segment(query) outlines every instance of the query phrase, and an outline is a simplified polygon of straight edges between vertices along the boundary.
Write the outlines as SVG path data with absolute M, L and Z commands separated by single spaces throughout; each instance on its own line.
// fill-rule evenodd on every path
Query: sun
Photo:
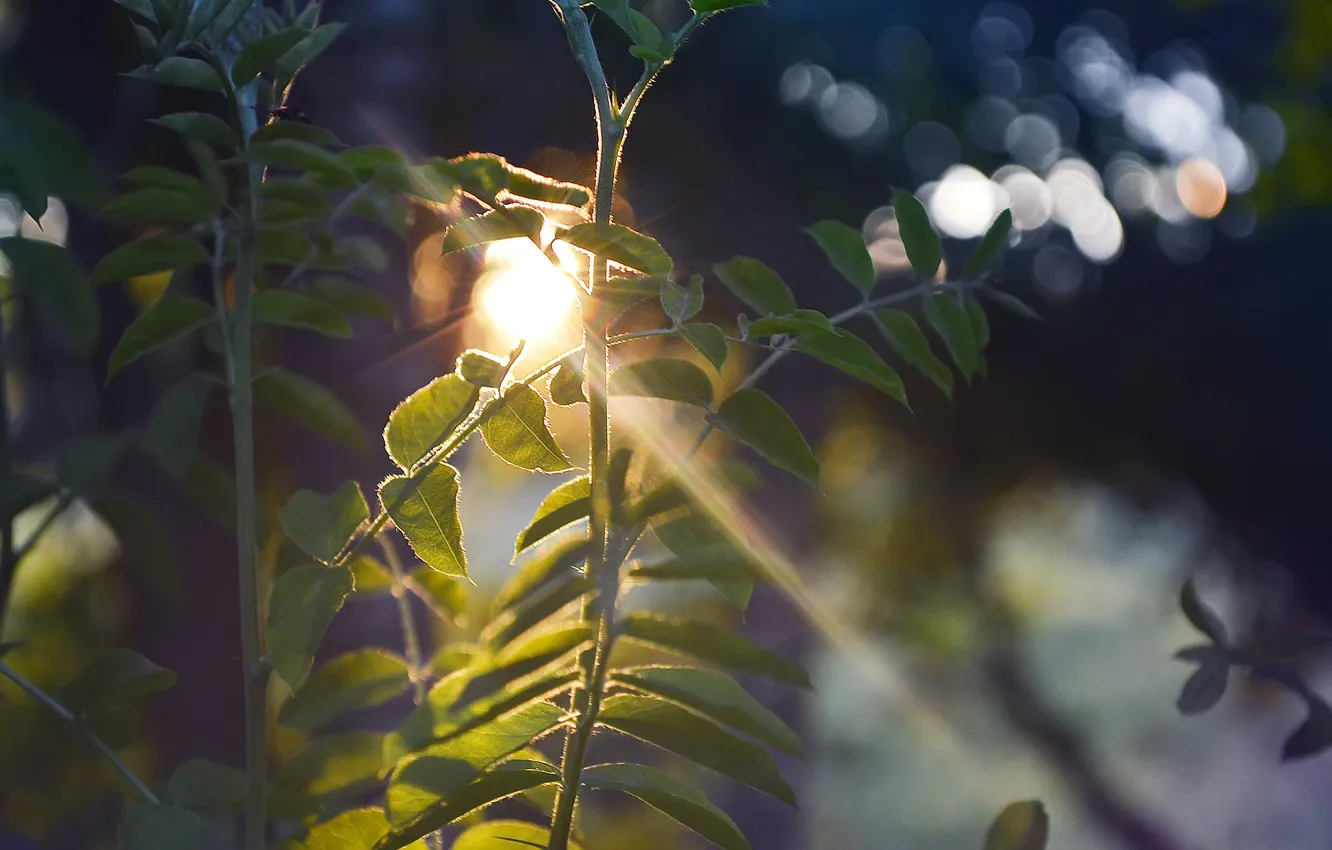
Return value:
M 510 239 L 493 243 L 486 249 L 486 271 L 478 282 L 476 299 L 480 315 L 493 332 L 505 341 L 511 343 L 521 339 L 533 345 L 563 335 L 576 320 L 577 299 L 570 278 L 553 265 L 529 239 Z M 578 260 L 571 250 L 567 253 L 559 249 L 567 247 L 557 242 L 556 250 L 563 267 L 569 268 Z M 553 227 L 543 235 L 543 242 L 553 236 Z

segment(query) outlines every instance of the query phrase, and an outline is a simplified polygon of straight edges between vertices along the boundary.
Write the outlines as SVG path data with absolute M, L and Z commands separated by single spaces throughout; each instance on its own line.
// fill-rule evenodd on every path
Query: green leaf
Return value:
M 942 249 L 939 236 L 932 226 L 927 212 L 919 200 L 905 190 L 897 189 L 893 196 L 893 206 L 899 228 L 899 234 L 909 260 L 918 280 L 926 282 L 934 279 L 942 259 Z
M 799 737 L 779 718 L 748 693 L 730 677 L 721 672 L 691 667 L 650 666 L 625 668 L 616 671 L 613 676 L 615 682 L 641 692 L 677 703 L 794 756 L 800 757 L 802 751 Z
M 796 797 L 782 777 L 771 755 L 759 746 L 734 736 L 704 717 L 657 698 L 618 694 L 605 699 L 597 719 L 599 724 L 651 744 L 765 793 L 794 807 Z
M 686 785 L 658 770 L 644 766 L 628 764 L 604 764 L 589 767 L 584 771 L 582 781 L 586 786 L 595 790 L 625 792 L 661 812 L 723 850 L 749 850 L 749 844 L 729 817 L 713 805 L 693 787 Z
M 983 351 L 988 346 L 991 340 L 991 330 L 987 316 L 983 307 L 975 297 L 968 294 L 965 298 L 965 306 L 973 333 L 977 342 L 978 350 Z
M 132 322 L 109 357 L 108 378 L 142 357 L 183 339 L 214 320 L 215 314 L 209 305 L 198 299 L 168 293 L 160 297 Z
M 203 60 L 178 56 L 169 56 L 152 67 L 144 66 L 129 73 L 134 76 L 164 85 L 197 89 L 222 94 L 225 89 L 223 81 L 212 66 Z
M 1332 747 L 1332 709 L 1319 699 L 1308 703 L 1308 717 L 1284 742 L 1282 753 L 1282 762 L 1299 760 L 1321 754 Z
M 370 850 L 388 834 L 390 828 L 385 812 L 377 807 L 346 811 L 327 821 L 311 828 L 303 839 L 291 846 L 288 850 Z M 408 850 L 427 850 L 427 843 L 423 840 L 403 845 Z
M 688 404 L 710 409 L 713 399 L 713 385 L 707 375 L 694 363 L 684 360 L 665 358 L 656 358 L 634 362 L 614 370 L 609 378 L 610 393 L 614 395 L 652 397 Z
M 796 335 L 810 333 L 829 333 L 834 331 L 826 321 L 821 323 L 793 316 L 774 316 L 759 319 L 748 326 L 747 335 L 748 339 L 755 339 L 779 335 Z
M 261 197 L 260 220 L 267 224 L 296 224 L 319 221 L 330 215 L 334 204 L 328 192 L 309 179 L 274 178 L 264 181 L 261 187 Z
M 1177 700 L 1177 707 L 1181 714 L 1189 716 L 1202 714 L 1214 707 L 1223 696 L 1227 686 L 1230 669 L 1230 661 L 1226 650 L 1221 649 L 1213 651 L 1204 659 L 1186 681 Z
M 569 536 L 556 544 L 542 549 L 532 556 L 523 559 L 515 573 L 501 586 L 492 603 L 495 610 L 500 611 L 528 598 L 531 594 L 540 589 L 549 589 L 552 584 L 563 584 L 577 579 L 581 574 L 580 567 L 586 560 L 590 545 L 585 535 Z
M 187 473 L 197 453 L 197 443 L 205 406 L 211 389 L 210 382 L 201 378 L 192 377 L 177 382 L 163 394 L 155 406 L 144 431 L 143 442 L 145 448 L 171 477 L 180 479 Z
M 34 162 L 46 185 L 47 191 L 74 206 L 91 211 L 98 209 L 105 202 L 107 190 L 100 165 L 83 135 L 54 113 L 30 101 L 10 95 L 4 99 L 2 108 L 8 137 L 3 146 L 13 152 L 21 152 L 22 160 Z
M 379 319 L 396 324 L 397 316 L 392 303 L 379 294 L 365 290 L 350 281 L 334 278 L 322 278 L 311 284 L 306 290 L 306 294 L 332 307 L 348 317 L 363 317 Z
M 411 673 L 404 659 L 378 649 L 362 649 L 335 658 L 324 664 L 309 677 L 303 686 L 284 703 L 278 715 L 278 723 L 289 728 L 304 730 L 313 730 L 325 725 L 345 713 L 381 705 L 407 691 L 411 685 Z
M 968 378 L 975 374 L 979 363 L 979 352 L 970 319 L 965 309 L 954 296 L 948 293 L 935 292 L 924 296 L 924 312 L 930 324 L 944 342 L 954 361 Z
M 550 492 L 539 506 L 528 525 L 515 541 L 515 556 L 519 553 L 559 530 L 589 515 L 590 505 L 590 480 L 588 476 L 580 476 L 563 483 Z
M 344 567 L 330 568 L 318 565 L 302 565 L 282 573 L 274 582 L 269 601 L 268 622 L 269 652 L 275 673 L 294 690 L 299 689 L 308 675 L 314 655 L 328 626 L 352 590 L 352 573 Z
M 699 313 L 704 305 L 703 277 L 695 275 L 686 286 L 681 286 L 663 277 L 660 284 L 660 299 L 664 312 L 677 324 L 685 322 Z
M 950 369 L 932 353 L 928 339 L 912 316 L 899 310 L 885 309 L 875 314 L 878 326 L 891 348 L 910 365 L 914 367 L 929 379 L 951 400 L 953 394 L 954 378 Z
M 200 142 L 186 141 L 186 148 L 195 162 L 204 183 L 209 187 L 211 196 L 210 201 L 214 206 L 228 197 L 228 185 L 219 160 L 214 150 L 209 146 Z
M 22 152 L 17 150 L 5 151 L 5 158 L 0 159 L 0 191 L 15 197 L 19 203 L 20 209 L 39 221 L 48 209 L 49 193 L 45 177 L 35 163 L 24 156 Z
M 549 763 L 515 759 L 498 764 L 466 785 L 439 799 L 410 821 L 386 835 L 375 847 L 385 850 L 402 847 L 407 843 L 419 839 L 471 813 L 534 788 L 559 782 L 561 778 L 560 770 Z M 394 786 L 390 786 L 390 805 L 393 805 Z M 413 776 L 411 781 L 430 782 L 418 776 Z
M 619 624 L 620 631 L 626 638 L 679 654 L 696 658 L 738 672 L 752 674 L 805 689 L 810 687 L 809 677 L 800 666 L 727 630 L 706 622 L 670 619 L 639 611 L 624 617 Z
M 481 215 L 460 220 L 450 225 L 445 232 L 441 253 L 447 254 L 496 241 L 514 238 L 539 238 L 545 222 L 545 216 L 536 209 L 522 206 L 501 207 Z
M 506 372 L 506 361 L 481 350 L 469 349 L 458 358 L 456 371 L 465 381 L 477 387 L 498 388 Z
M 796 348 L 800 351 L 837 368 L 869 384 L 904 405 L 908 404 L 900 376 L 864 341 L 850 332 L 849 331 L 821 332 L 803 335 L 797 341 Z
M 523 850 L 523 848 L 547 848 L 550 838 L 548 829 L 524 822 L 504 820 L 476 824 L 459 836 L 452 846 L 452 850 Z M 569 850 L 581 850 L 580 845 L 571 839 L 568 843 Z
M 65 704 L 75 711 L 95 706 L 122 703 L 139 697 L 169 689 L 176 684 L 176 673 L 159 666 L 133 651 L 117 648 L 102 654 L 89 663 L 65 690 Z
M 584 377 L 581 364 L 577 358 L 571 357 L 560 364 L 552 375 L 549 387 L 551 402 L 561 406 L 568 406 L 579 403 L 586 403 L 587 399 L 583 389 Z
M 355 182 L 355 172 L 335 155 L 318 146 L 294 139 L 282 138 L 270 141 L 253 143 L 244 150 L 239 157 L 243 161 L 260 165 L 302 169 L 330 178 L 338 185 L 349 185 Z
M 169 797 L 174 804 L 183 808 L 202 810 L 226 810 L 242 806 L 246 797 L 247 777 L 243 770 L 218 764 L 204 759 L 193 758 L 181 763 L 171 775 L 168 785 Z
M 452 622 L 465 614 L 468 602 L 466 590 L 457 577 L 450 576 L 424 565 L 413 571 L 409 579 L 409 585 L 416 585 L 412 589 L 420 594 L 436 615 L 447 621 Z
M 379 561 L 372 557 L 364 554 L 358 554 L 347 564 L 354 576 L 354 589 L 357 594 L 366 595 L 384 593 L 390 591 L 394 585 L 394 581 L 387 567 Z
M 13 236 L 0 238 L 0 253 L 9 261 L 13 278 L 45 328 L 52 333 L 71 351 L 80 355 L 90 354 L 96 344 L 100 329 L 100 319 L 93 290 L 86 275 L 64 248 L 49 242 Z
M 187 139 L 227 149 L 233 150 L 239 146 L 239 139 L 233 129 L 224 121 L 211 113 L 193 112 L 183 112 L 161 116 L 150 121 L 178 133 Z
M 196 225 L 208 222 L 214 216 L 216 200 L 210 194 L 188 193 L 176 190 L 153 187 L 139 190 L 118 196 L 110 201 L 102 210 L 102 216 L 115 222 L 134 225 L 169 223 L 173 224 Z
M 789 287 L 775 271 L 759 260 L 745 257 L 736 257 L 725 263 L 714 266 L 714 272 L 725 286 L 738 298 L 758 312 L 760 316 L 787 315 L 797 310 L 797 305 Z
M 1035 321 L 1041 321 L 1042 317 L 1038 313 L 1017 297 L 1005 292 L 986 287 L 979 287 L 976 291 L 980 297 L 992 301 L 1000 306 L 1013 313 L 1024 318 Z
M 305 552 L 318 561 L 332 562 L 346 545 L 359 526 L 369 518 L 369 508 L 358 484 L 354 481 L 347 481 L 329 496 L 306 490 L 299 491 L 292 495 L 280 512 L 280 521 L 287 536 Z
M 384 443 L 389 456 L 402 470 L 408 470 L 428 455 L 432 449 L 442 444 L 473 411 L 479 397 L 479 388 L 469 383 L 460 375 L 453 373 L 436 379 L 404 400 L 392 411 L 384 432 Z
M 819 463 L 795 424 L 781 407 L 763 392 L 747 387 L 738 391 L 725 401 L 709 419 L 717 428 L 754 449 L 772 464 L 795 474 L 817 486 L 819 477 Z
M 680 336 L 711 362 L 714 367 L 720 372 L 726 362 L 728 351 L 725 333 L 718 325 L 707 323 L 701 323 L 681 326 L 678 330 Z
M 297 73 L 326 50 L 347 27 L 347 23 L 333 22 L 318 27 L 282 56 L 277 65 L 277 80 L 279 87 L 284 88 Z
M 159 189 L 191 195 L 206 197 L 210 194 L 208 187 L 198 178 L 175 169 L 159 166 L 140 166 L 127 171 L 120 178 L 126 184 L 144 189 Z M 209 208 L 215 212 L 216 205 Z
M 270 805 L 274 818 L 299 818 L 320 811 L 329 800 L 363 793 L 377 786 L 382 769 L 381 732 L 348 732 L 327 736 L 316 740 L 281 765 L 273 779 Z
M 332 148 L 341 145 L 336 136 L 327 128 L 317 125 L 294 121 L 273 120 L 257 129 L 251 137 L 251 144 L 275 142 L 286 140 L 298 142 L 320 148 Z M 337 154 L 339 160 L 355 169 L 355 159 L 346 157 L 344 151 Z
M 115 0 L 116 3 L 133 13 L 156 23 L 157 22 L 152 3 L 148 0 Z
M 492 406 L 480 430 L 488 447 L 501 459 L 517 468 L 552 473 L 562 472 L 572 468 L 571 463 L 550 432 L 546 417 L 546 403 L 536 391 L 525 385 L 514 385 L 507 390 L 500 401 Z
M 493 764 L 554 729 L 564 718 L 565 710 L 546 702 L 536 702 L 500 717 L 484 726 L 432 746 L 400 762 L 393 771 L 388 785 L 387 798 L 390 823 L 398 830 L 428 817 L 433 807 L 461 792 Z
M 669 275 L 673 267 L 673 261 L 656 240 L 620 225 L 591 223 L 582 223 L 558 232 L 556 238 L 593 255 L 641 273 L 662 277 Z
M 1191 624 L 1215 643 L 1222 646 L 1226 645 L 1228 639 L 1227 630 L 1217 613 L 1204 603 L 1199 596 L 1194 582 L 1191 578 L 1182 587 L 1179 602 L 1181 609 Z
M 196 813 L 163 805 L 143 802 L 136 804 L 127 810 L 118 829 L 117 846 L 120 850 L 166 850 L 170 848 L 193 848 L 207 846 L 210 836 L 210 830 L 204 819 Z
M 65 488 L 75 494 L 85 498 L 91 498 L 100 494 L 120 460 L 128 444 L 128 435 L 123 433 L 88 435 L 72 438 L 59 448 L 55 463 L 57 481 Z
M 1007 244 L 1013 225 L 1013 215 L 1011 209 L 1004 209 L 992 224 L 971 257 L 966 268 L 966 273 L 969 278 L 973 278 L 992 267 Z
M 333 338 L 351 338 L 352 329 L 341 313 L 321 301 L 303 294 L 286 290 L 271 289 L 253 293 L 253 314 L 256 321 L 267 324 L 310 330 Z
M 1002 811 L 991 824 L 986 839 L 985 850 L 1044 850 L 1047 844 L 1049 829 L 1049 817 L 1040 801 L 1025 801 L 1011 804 Z
M 275 368 L 267 371 L 254 382 L 255 400 L 313 431 L 324 434 L 349 446 L 359 452 L 364 452 L 365 444 L 360 425 L 352 411 L 329 390 L 311 379 L 280 368 Z
M 559 574 L 559 580 L 545 583 L 513 604 L 491 622 L 481 633 L 480 640 L 493 648 L 504 647 L 516 638 L 552 617 L 577 600 L 590 589 L 585 577 L 571 569 L 568 574 Z M 578 550 L 571 547 L 562 551 L 571 558 Z M 569 564 L 566 559 L 562 564 Z
M 206 249 L 196 241 L 185 236 L 169 235 L 156 235 L 144 237 L 124 245 L 104 257 L 93 269 L 91 276 L 94 283 L 110 283 L 163 271 L 188 268 L 210 261 L 210 256 Z
M 391 477 L 380 485 L 379 494 L 381 503 L 419 558 L 431 568 L 446 575 L 466 577 L 466 557 L 457 507 L 459 487 L 456 469 L 448 464 L 441 464 L 431 469 L 418 480 L 403 476 Z
M 294 48 L 311 34 L 307 30 L 296 28 L 290 28 L 263 37 L 247 44 L 237 57 L 231 69 L 231 78 L 236 88 L 243 88 L 262 73 L 274 68 L 280 58 Z
M 841 222 L 827 220 L 816 223 L 805 231 L 814 238 L 834 268 L 856 287 L 866 297 L 876 286 L 876 274 L 874 265 L 860 231 Z
M 723 11 L 746 6 L 767 6 L 767 0 L 690 0 L 690 6 L 697 13 L 703 14 Z
M 591 200 L 591 193 L 587 188 L 577 184 L 553 179 L 511 164 L 501 159 L 505 169 L 508 173 L 508 194 L 539 203 L 579 207 L 587 205 Z

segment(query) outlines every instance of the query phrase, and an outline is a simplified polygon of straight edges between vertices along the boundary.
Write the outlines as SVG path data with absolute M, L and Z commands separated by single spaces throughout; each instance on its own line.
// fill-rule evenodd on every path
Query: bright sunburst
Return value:
M 555 267 L 530 240 L 512 239 L 493 243 L 486 250 L 486 272 L 479 281 L 476 298 L 482 317 L 496 334 L 507 341 L 526 340 L 530 343 L 539 343 L 560 335 L 577 320 L 577 303 L 571 280 Z M 555 249 L 566 269 L 578 261 L 575 252 L 558 242 Z M 546 240 L 553 234 L 553 228 L 548 228 L 551 232 L 542 235 Z

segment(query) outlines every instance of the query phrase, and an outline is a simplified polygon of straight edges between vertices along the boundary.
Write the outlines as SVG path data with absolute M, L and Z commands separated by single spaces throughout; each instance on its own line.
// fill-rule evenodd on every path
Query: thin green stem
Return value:
M 0 312 L 0 485 L 8 486 L 13 470 L 8 393 L 8 336 L 6 332 L 4 315 Z M 14 516 L 0 517 L 0 626 L 3 626 L 10 591 L 12 587 L 19 560 L 14 548 Z
M 549 850 L 568 850 L 588 744 L 594 729 L 605 684 L 606 661 L 612 645 L 618 569 L 608 560 L 612 511 L 609 474 L 610 464 L 610 422 L 607 393 L 609 357 L 608 314 L 598 300 L 608 280 L 608 262 L 599 256 L 593 260 L 590 272 L 590 295 L 583 299 L 583 326 L 588 388 L 591 506 L 589 521 L 590 550 L 586 569 L 595 589 L 585 597 L 582 620 L 595 625 L 597 637 L 593 647 L 580 655 L 581 685 L 570 697 L 574 726 L 567 733 L 561 761 L 562 777 L 552 818 Z M 594 97 L 598 147 L 593 216 L 595 224 L 610 224 L 618 169 L 625 136 L 625 115 L 614 110 L 611 92 L 592 37 L 589 22 L 576 0 L 558 0 L 558 8 L 574 57 L 586 75 Z
M 425 684 L 423 674 L 423 657 L 407 584 L 407 576 L 396 548 L 390 540 L 380 537 L 378 541 L 393 579 L 392 593 L 397 603 L 403 636 L 404 656 L 408 664 L 412 683 L 414 704 L 419 706 L 425 699 Z
M 120 757 L 117 753 L 77 716 L 57 700 L 20 674 L 4 662 L 0 661 L 0 674 L 11 681 L 36 701 L 57 715 L 60 719 L 76 728 L 136 790 L 144 800 L 155 805 L 160 804 L 160 800 Z

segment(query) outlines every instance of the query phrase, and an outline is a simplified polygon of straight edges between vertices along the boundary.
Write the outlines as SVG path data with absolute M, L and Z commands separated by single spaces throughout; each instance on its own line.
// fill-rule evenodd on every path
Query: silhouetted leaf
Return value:
M 268 605 L 268 633 L 269 653 L 275 673 L 294 690 L 299 689 L 309 672 L 314 654 L 330 622 L 342 606 L 352 587 L 352 574 L 344 567 L 332 568 L 316 565 L 303 565 L 285 571 L 274 581 Z
M 459 487 L 456 469 L 448 464 L 439 464 L 415 480 L 404 476 L 395 476 L 382 483 L 379 489 L 380 501 L 419 558 L 434 570 L 451 576 L 466 577 L 466 558 L 457 508 Z
M 215 314 L 209 305 L 198 299 L 168 293 L 160 297 L 132 322 L 109 357 L 108 377 L 144 356 L 179 341 L 214 320 Z
M 711 407 L 713 396 L 713 385 L 708 377 L 699 367 L 688 361 L 668 358 L 653 358 L 628 364 L 613 371 L 609 378 L 609 392 L 614 395 L 652 397 L 694 405 L 707 409 Z
M 776 272 L 759 260 L 745 257 L 736 257 L 725 263 L 714 266 L 714 272 L 722 282 L 734 295 L 754 309 L 762 316 L 788 315 L 797 309 L 797 305 L 789 287 Z

